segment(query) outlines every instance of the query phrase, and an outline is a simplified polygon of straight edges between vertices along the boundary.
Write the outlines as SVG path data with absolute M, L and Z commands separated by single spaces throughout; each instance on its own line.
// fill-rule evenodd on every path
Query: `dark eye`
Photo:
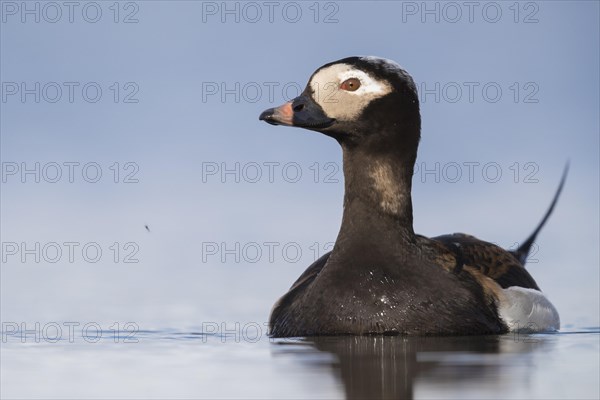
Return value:
M 340 88 L 347 91 L 355 91 L 359 88 L 361 84 L 359 79 L 355 78 L 350 78 L 341 83 Z

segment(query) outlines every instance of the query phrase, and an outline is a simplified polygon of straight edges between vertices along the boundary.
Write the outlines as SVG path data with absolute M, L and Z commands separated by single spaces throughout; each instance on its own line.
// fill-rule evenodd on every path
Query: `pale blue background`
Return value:
M 423 130 L 413 193 L 416 232 L 431 235 L 463 231 L 507 247 L 525 239 L 540 220 L 553 195 L 567 159 L 572 169 L 556 211 L 541 234 L 529 270 L 560 312 L 565 333 L 529 339 L 500 336 L 501 354 L 429 353 L 430 359 L 448 362 L 414 381 L 416 397 L 598 398 L 598 343 L 596 334 L 569 334 L 600 326 L 599 223 L 599 3 L 595 1 L 555 1 L 521 2 L 516 23 L 514 2 L 478 3 L 471 22 L 465 5 L 456 23 L 448 22 L 457 10 L 433 1 L 425 4 L 442 12 L 438 23 L 432 14 L 421 15 L 424 2 L 297 2 L 303 16 L 293 24 L 280 13 L 288 3 L 278 3 L 270 23 L 264 4 L 262 19 L 250 24 L 252 8 L 236 22 L 235 15 L 203 15 L 203 11 L 222 2 L 172 1 L 121 2 L 118 23 L 114 23 L 114 1 L 98 1 L 103 16 L 95 23 L 86 22 L 81 12 L 86 3 L 78 3 L 71 23 L 66 8 L 58 22 L 51 23 L 55 10 L 38 1 L 26 5 L 48 11 L 37 24 L 31 15 L 11 15 L 10 9 L 25 3 L 1 1 L 0 78 L 5 88 L 12 83 L 79 82 L 73 103 L 64 97 L 55 103 L 11 96 L 0 104 L 1 159 L 4 173 L 12 166 L 71 162 L 99 164 L 103 174 L 98 183 L 86 183 L 79 168 L 71 184 L 65 167 L 59 183 L 34 182 L 32 176 L 8 175 L 0 187 L 1 242 L 6 243 L 80 243 L 72 264 L 65 253 L 56 264 L 5 254 L 0 270 L 0 319 L 5 330 L 23 324 L 29 329 L 77 324 L 74 341 L 51 342 L 29 335 L 23 344 L 15 334 L 0 343 L 2 396 L 28 398 L 147 397 L 161 398 L 268 397 L 343 398 L 344 388 L 334 356 L 305 347 L 273 345 L 262 335 L 256 345 L 240 329 L 265 325 L 271 306 L 315 257 L 334 241 L 340 224 L 343 191 L 340 150 L 334 140 L 312 132 L 270 126 L 257 120 L 261 111 L 288 100 L 280 88 L 291 82 L 291 96 L 321 64 L 350 55 L 377 55 L 398 61 L 411 73 L 420 87 L 448 86 L 479 83 L 474 99 L 425 96 L 422 106 Z M 208 166 L 234 167 L 237 162 L 253 178 L 255 162 L 263 166 L 262 179 L 255 183 L 229 175 L 202 176 Z M 114 343 L 110 335 L 116 324 L 136 323 L 138 344 Z M 440 166 L 463 165 L 463 176 L 455 184 L 420 172 Z M 246 95 L 207 96 L 206 87 L 223 83 L 229 88 L 249 86 Z M 80 332 L 85 323 L 99 324 L 106 336 L 101 344 L 89 343 Z M 97 82 L 104 92 L 97 104 L 84 101 L 80 89 L 87 82 Z M 104 254 L 96 264 L 84 261 L 80 246 L 97 242 Z M 497 103 L 484 100 L 480 89 L 490 81 L 504 90 Z M 481 165 L 497 162 L 503 176 L 494 184 L 481 174 Z M 202 254 L 210 244 L 249 250 L 244 254 Z M 281 165 L 299 165 L 303 176 L 296 184 L 288 182 L 295 170 L 282 177 Z M 137 263 L 123 263 L 123 244 L 138 246 Z M 503 11 L 497 23 L 487 22 L 481 10 L 496 5 Z M 290 262 L 281 252 L 285 244 L 302 249 L 301 259 Z M 123 183 L 128 161 L 139 168 L 135 183 Z M 229 329 L 228 336 L 203 337 L 196 333 L 217 327 Z M 137 86 L 136 103 L 123 103 L 128 81 Z M 526 162 L 537 168 L 536 183 L 525 183 Z M 472 182 L 468 181 L 466 163 L 480 163 Z M 119 81 L 122 95 L 115 104 L 110 86 Z M 271 183 L 265 163 L 280 163 Z M 122 247 L 116 264 L 110 247 L 115 241 Z M 264 242 L 278 243 L 272 261 Z M 532 87 L 538 89 L 532 104 L 523 101 Z M 119 183 L 113 183 L 113 163 L 119 162 Z M 521 89 L 516 103 L 510 88 L 516 81 Z M 517 163 L 521 171 L 516 183 L 510 167 Z M 226 7 L 243 9 L 245 3 L 228 2 Z M 134 10 L 137 23 L 122 22 Z M 271 100 L 266 85 L 278 85 Z M 262 257 L 257 257 L 252 242 L 261 245 Z M 252 85 L 265 89 L 256 100 Z M 333 23 L 324 23 L 325 16 L 335 11 Z M 321 174 L 313 182 L 315 162 Z
M 105 91 L 99 103 L 89 104 L 77 94 L 74 102 L 21 102 L 15 95 L 1 104 L 1 156 L 3 162 L 98 162 L 103 170 L 103 180 L 92 185 L 77 176 L 74 183 L 22 182 L 12 175 L 1 187 L 1 242 L 99 242 L 105 254 L 99 263 L 75 262 L 25 262 L 12 255 L 1 267 L 2 322 L 94 321 L 106 327 L 115 321 L 135 321 L 142 329 L 201 327 L 203 322 L 265 322 L 272 304 L 314 258 L 309 248 L 315 241 L 322 247 L 335 239 L 340 221 L 343 190 L 341 171 L 334 175 L 340 183 L 312 183 L 311 164 L 341 163 L 340 151 L 335 141 L 312 132 L 269 126 L 258 121 L 259 112 L 287 100 L 277 88 L 272 102 L 265 92 L 257 102 L 212 96 L 203 103 L 203 82 L 234 83 L 293 82 L 303 87 L 313 70 L 326 62 L 352 55 L 372 54 L 396 60 L 429 89 L 437 82 L 497 82 L 504 91 L 498 103 L 485 102 L 477 90 L 473 102 L 428 101 L 422 105 L 423 129 L 418 163 L 496 162 L 504 172 L 498 183 L 485 182 L 479 171 L 472 184 L 464 176 L 458 183 L 436 182 L 429 176 L 414 178 L 415 230 L 427 236 L 462 231 L 505 246 L 524 240 L 539 221 L 551 199 L 566 161 L 571 159 L 571 172 L 556 211 L 538 239 L 539 250 L 528 269 L 559 310 L 565 327 L 599 326 L 599 7 L 597 1 L 537 2 L 537 23 L 519 23 L 513 22 L 512 2 L 501 3 L 502 17 L 498 23 L 486 23 L 477 8 L 472 24 L 465 15 L 455 23 L 404 15 L 401 2 L 337 2 L 337 23 L 314 23 L 310 2 L 300 2 L 304 15 L 298 23 L 288 23 L 276 11 L 273 24 L 265 17 L 256 23 L 202 16 L 202 2 L 138 1 L 137 24 L 113 23 L 112 2 L 100 2 L 104 15 L 97 24 L 86 23 L 76 9 L 75 21 L 23 23 L 8 14 L 1 27 L 1 81 L 6 82 L 98 82 Z M 299 183 L 287 183 L 279 173 L 271 184 L 265 177 L 258 183 L 210 177 L 203 183 L 202 168 L 204 163 L 298 162 L 304 175 Z M 202 261 L 202 242 L 246 243 L 297 242 L 304 251 L 300 262 L 286 262 L 279 251 L 271 263 L 266 254 L 256 263 L 212 256 Z M 139 264 L 113 263 L 108 247 L 113 243 L 137 242 Z M 138 84 L 137 104 L 114 103 L 108 88 L 114 82 Z M 110 164 L 136 162 L 139 183 L 112 183 Z M 535 82 L 539 103 L 514 102 L 508 86 Z M 509 165 L 536 163 L 538 183 L 513 182 Z

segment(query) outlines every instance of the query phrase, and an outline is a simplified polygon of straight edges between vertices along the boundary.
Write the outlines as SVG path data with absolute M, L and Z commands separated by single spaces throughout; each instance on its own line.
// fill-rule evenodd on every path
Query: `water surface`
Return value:
M 476 398 L 524 398 L 555 399 L 599 397 L 600 329 L 594 328 L 550 334 L 415 338 L 393 337 L 326 337 L 274 340 L 252 331 L 220 333 L 169 330 L 139 331 L 132 335 L 117 336 L 106 334 L 100 339 L 74 336 L 71 340 L 64 338 L 55 343 L 29 336 L 5 335 L 2 345 L 2 398 L 287 398 L 352 399 L 375 398 L 433 399 Z

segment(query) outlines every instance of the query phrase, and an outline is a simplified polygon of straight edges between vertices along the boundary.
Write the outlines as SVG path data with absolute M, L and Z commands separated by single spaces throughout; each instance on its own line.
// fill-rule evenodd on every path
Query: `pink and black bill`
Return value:
M 279 125 L 299 127 L 316 130 L 326 128 L 332 125 L 335 121 L 335 119 L 328 117 L 323 110 L 320 105 L 315 102 L 310 95 L 303 93 L 298 97 L 278 107 L 266 110 L 260 114 L 259 119 L 273 125 Z

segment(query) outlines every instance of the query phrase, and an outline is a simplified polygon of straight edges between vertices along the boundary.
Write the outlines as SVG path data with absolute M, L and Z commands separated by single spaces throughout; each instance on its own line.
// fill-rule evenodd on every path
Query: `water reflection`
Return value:
M 316 398 L 374 398 L 518 399 L 529 398 L 600 398 L 600 329 L 593 328 L 574 332 L 526 336 L 501 336 L 429 338 L 379 337 L 332 337 L 286 340 L 227 333 L 204 332 L 200 329 L 186 330 L 170 329 L 137 331 L 135 343 L 126 335 L 115 337 L 112 332 L 98 341 L 92 336 L 52 342 L 42 339 L 37 343 L 33 334 L 24 338 L 6 332 L 0 344 L 0 398 L 89 398 L 91 393 L 97 398 Z
M 413 399 L 418 388 L 436 388 L 435 392 L 448 395 L 447 390 L 459 395 L 461 387 L 473 387 L 474 382 L 485 383 L 490 390 L 490 385 L 501 388 L 507 376 L 514 385 L 516 367 L 521 372 L 519 366 L 527 367 L 528 359 L 527 354 L 542 351 L 551 351 L 554 343 L 551 335 L 522 336 L 505 335 L 501 336 L 459 337 L 351 337 L 321 337 L 305 339 L 299 342 L 282 341 L 275 348 L 275 354 L 295 352 L 299 344 L 309 345 L 313 350 L 333 354 L 333 361 L 324 367 L 340 380 L 348 399 L 380 398 L 385 399 Z M 526 375 L 516 379 L 527 379 Z

